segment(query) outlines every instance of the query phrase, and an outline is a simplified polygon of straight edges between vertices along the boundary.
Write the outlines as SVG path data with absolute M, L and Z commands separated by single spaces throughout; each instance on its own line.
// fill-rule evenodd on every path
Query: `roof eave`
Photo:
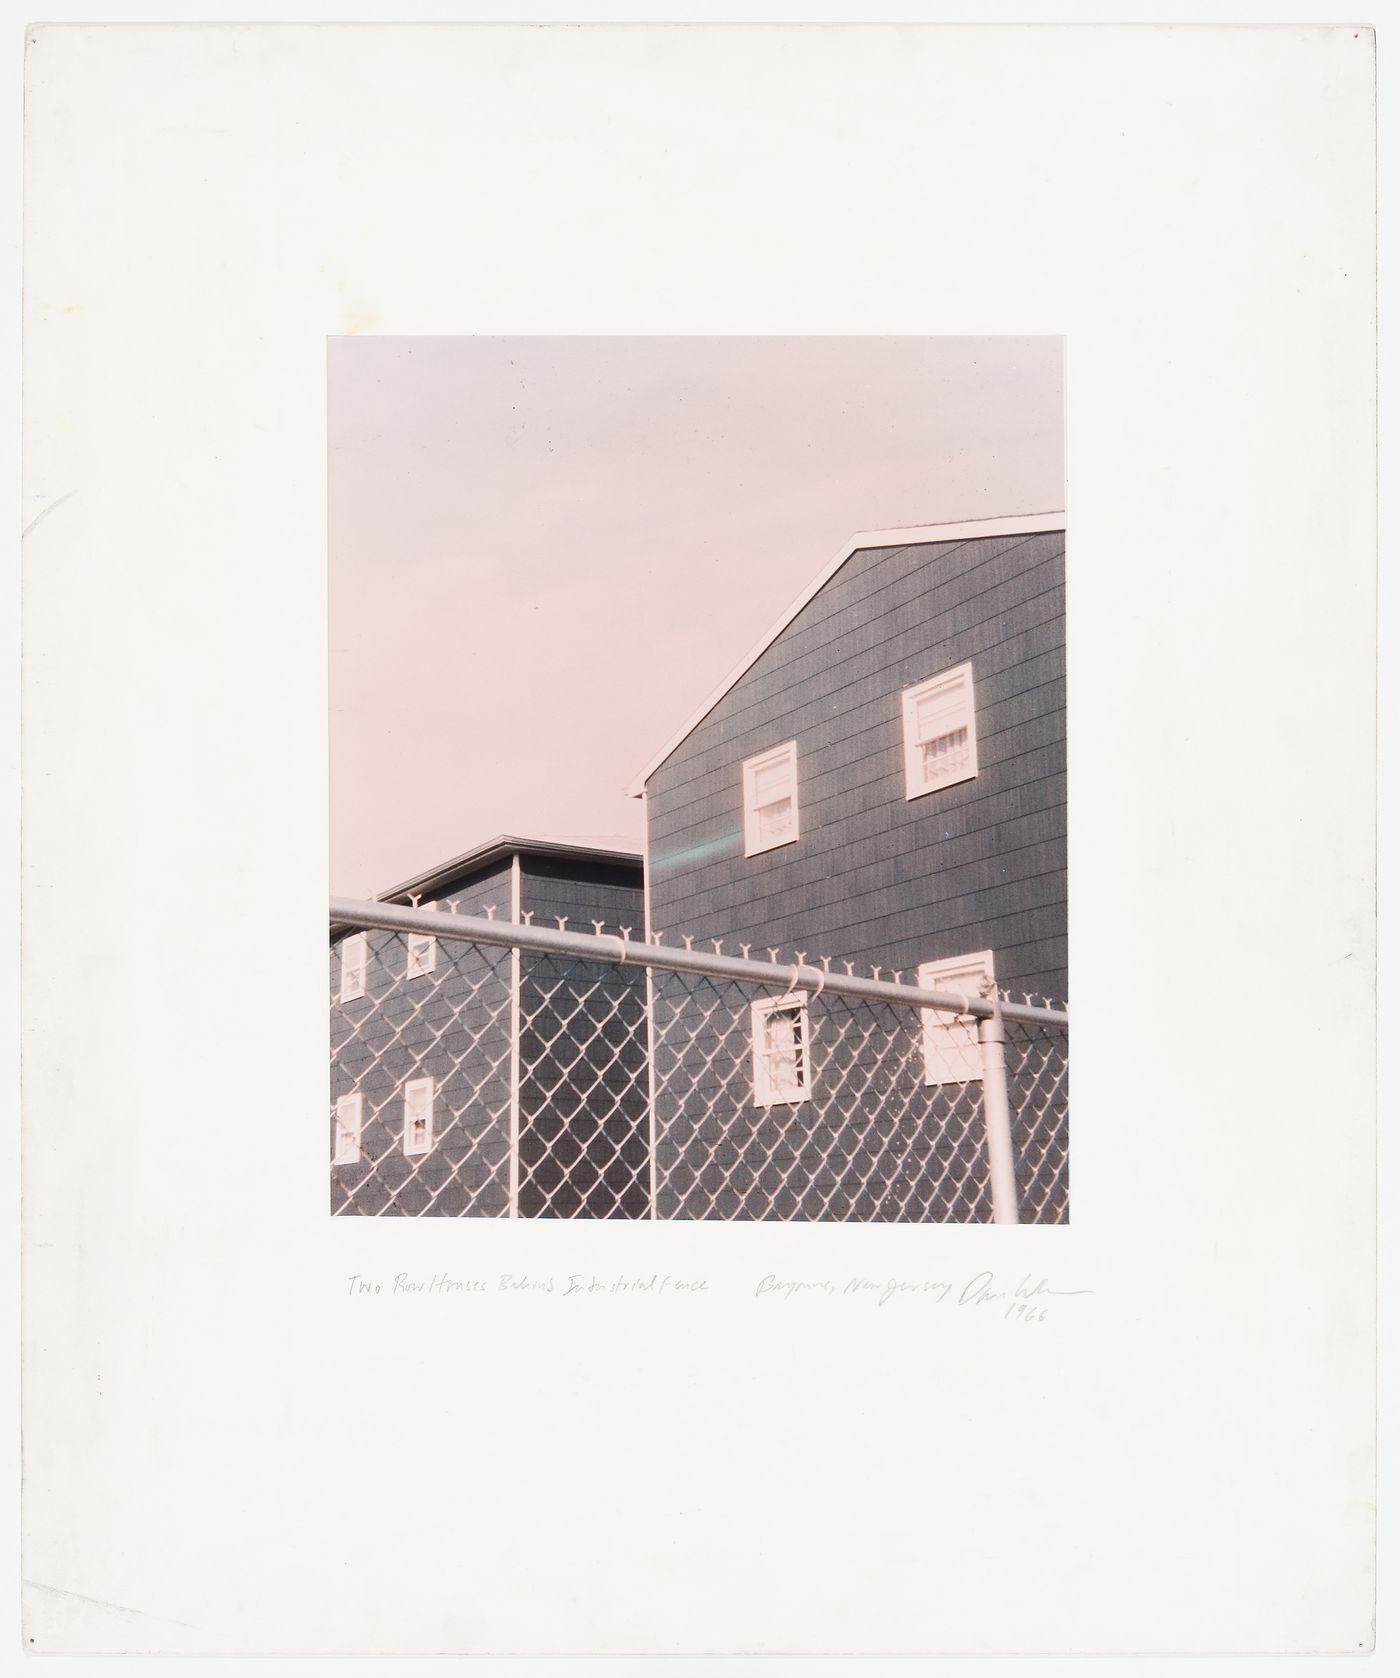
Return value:
M 570 857 L 592 862 L 610 863 L 641 868 L 643 859 L 638 853 L 570 844 L 562 841 L 536 840 L 502 834 L 378 894 L 374 901 L 387 903 L 428 891 L 447 881 L 479 870 L 501 860 L 518 855 L 547 858 Z

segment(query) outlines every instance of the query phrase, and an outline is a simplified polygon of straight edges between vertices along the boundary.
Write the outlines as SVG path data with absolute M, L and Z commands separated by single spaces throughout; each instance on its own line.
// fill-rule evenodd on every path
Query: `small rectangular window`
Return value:
M 764 1107 L 807 1100 L 811 1087 L 808 1017 L 805 998 L 773 998 L 756 1001 L 751 1007 L 754 1091 L 755 1104 Z
M 799 834 L 797 788 L 797 748 L 794 740 L 770 751 L 745 761 L 743 767 L 745 854 L 751 855 L 797 841 Z
M 911 799 L 977 776 L 977 758 L 972 665 L 968 662 L 903 692 L 903 703 L 906 797 Z
M 361 1138 L 363 1099 L 361 1093 L 352 1093 L 340 1097 L 337 1101 L 335 1111 L 335 1133 L 334 1164 L 347 1164 L 359 1162 L 361 1155 Z
M 982 1080 L 981 1060 L 976 1017 L 951 1015 L 940 1010 L 923 1009 L 925 1085 L 958 1084 Z M 918 982 L 921 988 L 975 998 L 983 996 L 985 986 L 993 981 L 993 952 L 983 951 L 971 955 L 923 964 L 918 969 Z
M 368 947 L 367 934 L 361 932 L 345 938 L 341 945 L 341 968 L 339 1000 L 343 1002 L 365 996 Z
M 404 1087 L 404 1129 L 403 1150 L 406 1155 L 419 1155 L 429 1153 L 433 1140 L 433 1115 L 434 1081 L 430 1076 L 408 1082 Z
M 407 935 L 407 960 L 406 977 L 410 979 L 428 974 L 434 970 L 436 961 L 437 939 L 428 933 L 412 932 Z M 426 904 L 419 907 L 430 909 L 437 906 Z

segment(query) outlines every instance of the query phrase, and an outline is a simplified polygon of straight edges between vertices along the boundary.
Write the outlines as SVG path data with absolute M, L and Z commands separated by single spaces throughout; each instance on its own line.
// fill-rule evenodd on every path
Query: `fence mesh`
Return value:
M 841 1221 L 986 1222 L 992 1215 L 976 1026 L 924 1008 L 839 994 L 783 994 L 771 984 L 439 937 L 372 930 L 335 936 L 331 949 L 331 1209 L 334 1214 Z M 1068 1052 L 1064 1027 L 1006 1021 L 1006 1055 L 1020 1220 L 1060 1223 L 1068 1218 Z
M 378 1215 L 507 1215 L 511 1200 L 512 1032 L 511 1028 L 512 952 L 453 940 L 438 940 L 432 969 L 408 979 L 408 940 L 401 934 L 370 932 L 365 937 L 364 996 L 341 998 L 341 949 L 333 947 L 331 1031 L 332 1119 L 331 1211 Z M 409 1153 L 407 1089 L 428 1079 L 433 1082 L 425 1149 Z
M 1063 1029 L 1012 1021 L 1005 1023 L 1007 1069 L 1020 1218 L 1027 1223 L 1067 1223 L 1069 1218 L 1068 1033 Z
M 520 1036 L 519 1071 L 520 1172 L 519 1216 L 592 1217 L 648 1217 L 650 1208 L 645 975 L 640 971 L 534 952 L 519 953 Z
M 662 1218 L 973 1221 L 991 1217 L 977 1090 L 968 1081 L 925 1088 L 919 1011 L 830 995 L 788 1005 L 806 1015 L 806 1058 L 797 1099 L 755 1102 L 754 990 L 744 984 L 660 971 L 653 976 L 657 1213 Z

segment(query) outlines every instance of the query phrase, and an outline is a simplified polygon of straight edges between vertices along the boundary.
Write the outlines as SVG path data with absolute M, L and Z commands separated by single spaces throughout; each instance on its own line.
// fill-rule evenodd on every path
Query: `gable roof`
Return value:
M 636 853 L 596 848 L 558 841 L 534 840 L 508 835 L 499 835 L 439 865 L 378 894 L 375 902 L 396 902 L 414 895 L 422 896 L 458 878 L 517 856 L 537 858 L 560 858 L 642 868 L 642 857 Z
M 641 797 L 648 780 L 854 554 L 862 550 L 1064 530 L 1067 524 L 1062 509 L 1042 513 L 863 532 L 854 535 L 741 661 L 625 789 L 628 796 Z

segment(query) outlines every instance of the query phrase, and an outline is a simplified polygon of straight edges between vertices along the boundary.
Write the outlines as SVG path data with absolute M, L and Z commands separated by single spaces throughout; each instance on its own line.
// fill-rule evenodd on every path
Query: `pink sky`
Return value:
M 330 867 L 333 893 L 366 897 L 500 832 L 640 849 L 642 806 L 622 789 L 856 531 L 1039 511 L 1063 506 L 1062 341 L 1057 338 L 342 338 L 328 341 L 330 596 Z

